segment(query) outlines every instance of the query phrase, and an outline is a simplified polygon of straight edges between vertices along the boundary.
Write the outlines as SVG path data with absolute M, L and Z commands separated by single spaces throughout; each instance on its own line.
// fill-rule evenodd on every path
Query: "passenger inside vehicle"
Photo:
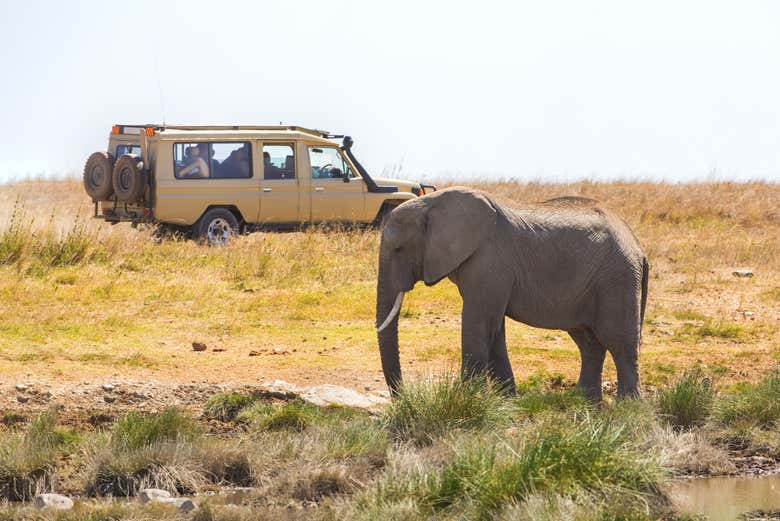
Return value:
M 264 178 L 271 180 L 291 180 L 295 179 L 295 159 L 292 146 L 285 144 L 274 145 L 268 144 L 263 147 Z
M 247 178 L 251 177 L 251 171 L 249 153 L 249 144 L 245 142 L 242 146 L 231 151 L 229 156 L 221 163 L 215 177 L 236 178 Z
M 201 154 L 201 145 L 188 147 L 185 151 L 185 161 L 186 165 L 178 172 L 178 177 L 183 178 L 208 178 L 210 174 L 209 166 Z

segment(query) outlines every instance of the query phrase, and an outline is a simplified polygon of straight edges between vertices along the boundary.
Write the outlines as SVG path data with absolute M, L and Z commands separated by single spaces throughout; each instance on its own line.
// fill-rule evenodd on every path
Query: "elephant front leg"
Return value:
M 462 316 L 462 360 L 461 373 L 463 378 L 482 377 L 489 375 L 492 348 L 498 329 L 499 318 L 478 305 L 464 301 Z M 503 315 L 500 315 L 501 323 L 503 323 Z

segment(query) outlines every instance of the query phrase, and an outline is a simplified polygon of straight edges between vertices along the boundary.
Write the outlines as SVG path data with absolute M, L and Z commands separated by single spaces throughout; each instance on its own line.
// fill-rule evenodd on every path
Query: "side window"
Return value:
M 268 180 L 281 179 L 295 179 L 295 165 L 294 148 L 292 144 L 267 144 L 263 146 L 264 179 Z
M 175 177 L 181 179 L 202 178 L 206 178 L 210 177 L 211 170 L 209 164 L 209 143 L 174 143 L 174 173 Z
M 211 143 L 211 161 L 210 165 L 212 178 L 250 178 L 252 175 L 251 160 L 251 151 L 250 144 L 246 142 L 240 142 L 238 143 Z
M 309 147 L 309 155 L 313 179 L 328 179 L 333 178 L 356 177 L 346 162 L 338 149 L 333 147 Z
M 202 143 L 174 143 L 174 174 L 177 179 L 215 178 L 248 178 L 252 177 L 251 156 L 251 144 L 247 142 Z

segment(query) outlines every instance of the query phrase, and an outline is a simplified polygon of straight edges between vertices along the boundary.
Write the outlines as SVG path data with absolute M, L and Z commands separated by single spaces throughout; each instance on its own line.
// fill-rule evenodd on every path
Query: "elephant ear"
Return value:
M 496 210 L 484 195 L 466 190 L 450 189 L 430 196 L 430 207 L 427 213 L 425 248 L 423 259 L 423 277 L 426 285 L 434 284 L 452 272 L 472 255 L 475 251 L 493 232 L 496 222 Z

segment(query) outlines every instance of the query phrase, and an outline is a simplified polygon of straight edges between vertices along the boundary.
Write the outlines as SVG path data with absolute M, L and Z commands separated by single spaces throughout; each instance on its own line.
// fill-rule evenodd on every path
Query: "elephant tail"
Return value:
M 643 256 L 642 263 L 641 299 L 640 316 L 639 328 L 640 330 L 640 344 L 641 344 L 643 324 L 647 299 L 648 289 L 649 268 L 649 264 L 646 257 Z

